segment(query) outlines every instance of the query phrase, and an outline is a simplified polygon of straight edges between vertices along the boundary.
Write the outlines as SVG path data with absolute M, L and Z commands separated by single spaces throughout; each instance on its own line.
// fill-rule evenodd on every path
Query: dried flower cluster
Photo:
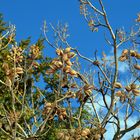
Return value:
M 47 116 L 47 115 L 51 114 L 49 118 L 50 120 L 54 118 L 54 116 L 58 116 L 59 120 L 63 120 L 66 119 L 67 113 L 65 108 L 61 108 L 53 104 L 54 103 L 47 102 L 44 107 L 43 114 L 43 115 Z
M 15 78 L 21 76 L 19 75 L 23 74 L 23 68 L 21 67 L 17 67 L 13 68 L 13 66 L 11 69 L 8 63 L 3 63 L 3 67 L 6 77 L 6 81 L 5 82 L 7 86 L 11 87 L 12 82 Z
M 50 70 L 49 68 L 46 72 L 46 74 L 51 74 L 55 72 L 56 71 L 61 69 L 64 73 L 69 74 L 72 76 L 76 76 L 77 74 L 77 72 L 76 71 L 72 69 L 72 65 L 73 65 L 70 59 L 74 58 L 76 54 L 73 52 L 71 52 L 71 48 L 69 47 L 67 47 L 67 48 L 63 50 L 61 49 L 56 49 L 56 54 L 59 56 L 53 60 L 50 65 Z
M 136 96 L 140 96 L 140 93 L 139 86 L 137 86 L 137 85 L 133 83 L 129 85 L 125 87 L 125 88 L 127 92 L 131 92 Z
M 14 47 L 16 46 L 12 47 L 12 48 L 9 55 L 7 55 L 7 59 L 10 61 L 15 61 L 13 62 L 19 63 L 23 61 L 23 49 L 20 47 L 16 47 L 18 46 Z
M 135 85 L 137 84 L 132 83 L 132 84 L 126 86 L 125 89 L 129 94 L 130 92 L 133 93 L 134 96 L 140 96 L 140 93 L 139 86 Z M 123 102 L 125 101 L 128 96 L 127 96 L 126 92 L 123 91 L 125 90 L 119 90 L 116 92 L 116 96 L 119 97 L 120 97 L 120 101 Z M 121 85 L 121 87 L 122 87 L 122 86 Z
M 127 97 L 124 91 L 120 91 L 120 90 L 116 92 L 116 96 L 119 97 L 120 97 L 120 102 L 124 103 L 125 102 Z
M 129 58 L 129 56 L 134 57 L 136 59 L 140 59 L 140 55 L 137 51 L 133 50 L 131 50 L 125 49 L 124 51 L 123 49 L 121 56 L 119 57 L 119 61 L 123 62 Z M 138 64 L 133 64 L 133 66 L 136 70 L 140 70 L 140 65 Z
M 120 61 L 122 62 L 126 60 L 127 60 L 129 55 L 132 57 L 135 57 L 136 59 L 140 59 L 140 55 L 137 51 L 133 50 L 124 49 L 122 52 L 121 56 L 119 58 Z
M 66 130 L 67 129 L 63 129 L 63 131 L 58 132 L 56 135 L 58 140 L 82 140 L 80 139 L 85 140 L 91 140 L 91 139 L 95 140 L 99 140 L 99 139 L 102 133 L 103 134 L 104 134 L 106 130 L 102 128 L 99 127 L 98 129 L 94 128 L 91 129 L 87 128 L 79 129 L 81 128 Z
M 34 45 L 30 47 L 30 56 L 32 59 L 36 59 L 40 56 L 41 52 L 39 46 Z

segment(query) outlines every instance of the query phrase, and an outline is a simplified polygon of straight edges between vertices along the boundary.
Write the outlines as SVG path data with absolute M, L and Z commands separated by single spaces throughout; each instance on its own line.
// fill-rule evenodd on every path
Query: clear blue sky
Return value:
M 93 57 L 93 52 L 94 54 L 95 49 L 102 49 L 106 46 L 103 40 L 104 39 L 103 34 L 103 33 L 100 29 L 98 33 L 92 33 L 89 29 L 84 19 L 80 14 L 79 9 L 79 4 L 78 0 L 9 0 L 3 0 L 5 1 L 1 1 L 0 8 L 0 12 L 4 13 L 5 20 L 12 23 L 16 25 L 17 31 L 17 40 L 24 39 L 28 37 L 29 36 L 31 36 L 33 42 L 38 38 L 41 33 L 40 29 L 42 25 L 44 20 L 45 20 L 49 23 L 57 24 L 58 21 L 61 21 L 63 23 L 68 23 L 69 25 L 69 30 L 70 36 L 69 41 L 73 48 L 74 47 L 78 46 L 78 48 L 84 55 L 88 55 L 89 57 Z M 112 26 L 116 28 L 124 26 L 126 28 L 124 29 L 129 29 L 134 22 L 134 20 L 137 16 L 137 13 L 140 12 L 140 0 L 112 0 L 114 1 L 109 0 L 106 3 L 106 0 L 103 0 L 104 3 Z

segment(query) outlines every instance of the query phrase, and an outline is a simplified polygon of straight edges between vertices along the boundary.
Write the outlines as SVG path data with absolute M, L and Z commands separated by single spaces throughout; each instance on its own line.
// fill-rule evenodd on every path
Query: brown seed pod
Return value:
M 56 49 L 56 53 L 57 55 L 62 56 L 63 54 L 63 50 L 61 49 Z
M 84 90 L 89 90 L 94 88 L 94 86 L 92 85 L 87 84 L 84 86 Z
M 114 87 L 117 88 L 122 88 L 122 87 L 121 83 L 117 82 L 115 84 L 114 82 Z
M 81 135 L 83 137 L 85 137 L 90 134 L 90 130 L 87 128 L 86 128 L 82 130 Z
M 120 90 L 116 92 L 116 96 L 119 97 L 121 97 L 123 94 Z
M 89 89 L 84 91 L 87 96 L 91 96 L 90 95 L 92 92 L 93 91 Z
M 66 63 L 66 64 L 70 66 L 72 65 L 71 61 L 69 60 L 68 60 L 64 62 Z
M 23 74 L 23 68 L 21 67 L 17 67 L 16 69 L 16 73 L 19 74 Z
M 46 69 L 46 74 L 52 74 L 56 71 L 53 69 L 48 69 L 47 71 Z
M 63 111 L 62 113 L 63 117 L 67 115 L 66 111 Z
M 3 69 L 4 67 L 4 70 L 9 69 L 9 67 L 8 63 L 6 63 L 4 62 L 2 66 Z
M 131 91 L 131 86 L 129 85 L 125 87 L 126 91 L 129 92 Z
M 59 115 L 59 119 L 61 120 L 65 120 L 64 119 L 63 115 Z
M 128 50 L 126 49 L 125 48 L 122 52 L 123 56 L 124 55 L 128 54 Z
M 73 93 L 71 97 L 72 98 L 76 98 L 76 94 Z
M 138 59 L 140 59 L 140 54 L 138 52 L 136 55 L 137 60 Z
M 127 58 L 126 56 L 120 56 L 119 59 L 119 61 L 123 62 L 128 59 Z
M 44 109 L 42 113 L 44 114 L 42 115 L 48 115 L 52 109 L 51 107 L 48 107 Z
M 45 104 L 45 107 L 51 107 L 52 105 L 52 103 L 48 102 Z
M 33 67 L 38 68 L 40 64 L 37 62 L 32 62 Z
M 126 100 L 126 96 L 121 96 L 120 98 L 120 102 L 124 103 Z
M 65 54 L 62 55 L 62 59 L 65 61 L 69 60 L 68 56 L 69 55 L 65 53 Z
M 132 92 L 135 96 L 140 96 L 140 90 L 136 89 L 133 89 Z
M 10 89 L 12 85 L 11 79 L 8 77 L 7 76 L 5 83 Z
M 133 65 L 135 69 L 140 70 L 140 65 L 135 64 Z
M 76 98 L 77 96 L 78 100 L 82 100 L 84 96 L 85 95 L 83 95 L 81 90 L 78 90 L 76 93 Z
M 129 86 L 131 86 L 131 89 L 136 89 L 137 87 L 137 85 L 133 83 Z
M 48 105 L 47 107 L 46 104 L 42 113 L 44 115 L 45 115 L 49 114 L 52 109 L 52 108 L 51 104 L 49 107 L 49 103 L 47 103 Z
M 65 53 L 69 53 L 71 51 L 71 47 L 67 47 L 64 51 Z
M 79 86 L 75 83 L 73 83 L 69 86 L 72 88 L 77 88 Z
M 54 64 L 57 68 L 61 68 L 63 65 L 61 61 L 55 61 Z
M 63 140 L 65 136 L 66 135 L 62 132 L 60 132 L 56 134 L 57 139 L 60 140 L 60 139 Z
M 137 55 L 137 52 L 133 50 L 130 50 L 130 54 L 133 58 L 134 57 Z
M 71 69 L 70 68 L 69 73 L 70 75 L 75 76 L 77 75 L 77 72 L 75 70 Z
M 77 55 L 73 52 L 69 52 L 68 54 L 68 58 L 72 58 L 76 56 Z
M 11 69 L 10 71 L 8 63 L 3 63 L 2 67 L 4 70 L 6 74 L 6 75 L 10 75 L 11 73 Z
M 69 135 L 65 135 L 64 140 L 70 140 L 70 136 Z
M 56 65 L 52 64 L 51 63 L 50 68 L 54 70 L 54 71 L 58 69 L 58 67 Z
M 94 20 L 90 19 L 92 20 L 89 20 L 88 25 L 90 27 L 94 26 Z
M 69 72 L 71 67 L 68 65 L 66 65 L 63 69 L 63 71 L 67 73 L 68 72 Z
M 103 134 L 107 131 L 106 129 L 101 127 L 100 129 L 100 133 Z
M 92 137 L 94 137 L 94 140 L 99 140 L 100 136 L 100 134 L 96 134 Z

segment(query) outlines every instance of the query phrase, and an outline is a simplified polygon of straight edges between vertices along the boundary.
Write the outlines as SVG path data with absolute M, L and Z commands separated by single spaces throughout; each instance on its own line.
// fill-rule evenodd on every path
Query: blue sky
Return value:
M 70 34 L 69 41 L 73 48 L 74 47 L 78 47 L 78 48 L 84 55 L 88 55 L 89 57 L 93 57 L 93 52 L 94 54 L 95 49 L 103 49 L 107 48 L 105 43 L 104 40 L 103 31 L 99 29 L 99 32 L 92 33 L 89 29 L 84 19 L 80 14 L 79 9 L 79 4 L 78 0 L 14 0 L 8 1 L 10 0 L 3 0 L 5 1 L 1 1 L 0 10 L 4 15 L 6 21 L 11 22 L 11 23 L 16 25 L 17 33 L 17 40 L 23 39 L 29 37 L 27 36 L 31 36 L 33 42 L 38 38 L 41 33 L 40 29 L 42 25 L 44 20 L 46 20 L 48 24 L 49 23 L 56 25 L 59 20 L 63 23 L 68 23 L 69 25 L 69 32 Z M 104 0 L 104 4 L 106 8 L 106 10 L 112 26 L 116 29 L 116 28 L 124 26 L 126 28 L 124 29 L 128 29 L 134 24 L 134 20 L 137 16 L 137 13 L 140 12 L 140 1 L 138 0 L 119 0 L 109 1 L 107 2 Z
M 91 58 L 94 58 L 94 52 L 97 48 L 99 51 L 99 53 L 104 50 L 105 52 L 109 52 L 110 47 L 108 47 L 104 40 L 104 37 L 103 30 L 99 30 L 98 32 L 94 32 L 94 33 L 90 31 L 82 15 L 80 15 L 79 6 L 78 0 L 9 0 L 2 0 L 0 6 L 0 12 L 4 14 L 4 17 L 6 21 L 16 25 L 17 35 L 16 37 L 18 41 L 22 39 L 25 39 L 30 36 L 32 37 L 32 42 L 35 42 L 38 38 L 42 32 L 41 28 L 45 19 L 48 23 L 53 23 L 51 24 L 56 25 L 59 20 L 63 23 L 68 23 L 69 27 L 69 32 L 70 36 L 68 40 L 72 47 L 77 47 L 83 55 L 87 56 Z M 113 28 L 115 29 L 123 27 L 127 30 L 129 31 L 130 28 L 134 23 L 138 13 L 140 12 L 140 0 L 103 0 L 108 16 L 108 17 Z M 50 57 L 51 56 L 53 52 L 48 49 L 48 53 Z M 50 38 L 53 36 L 49 36 Z M 90 0 L 93 1 L 94 3 L 94 0 Z M 45 46 L 49 47 L 48 45 Z

